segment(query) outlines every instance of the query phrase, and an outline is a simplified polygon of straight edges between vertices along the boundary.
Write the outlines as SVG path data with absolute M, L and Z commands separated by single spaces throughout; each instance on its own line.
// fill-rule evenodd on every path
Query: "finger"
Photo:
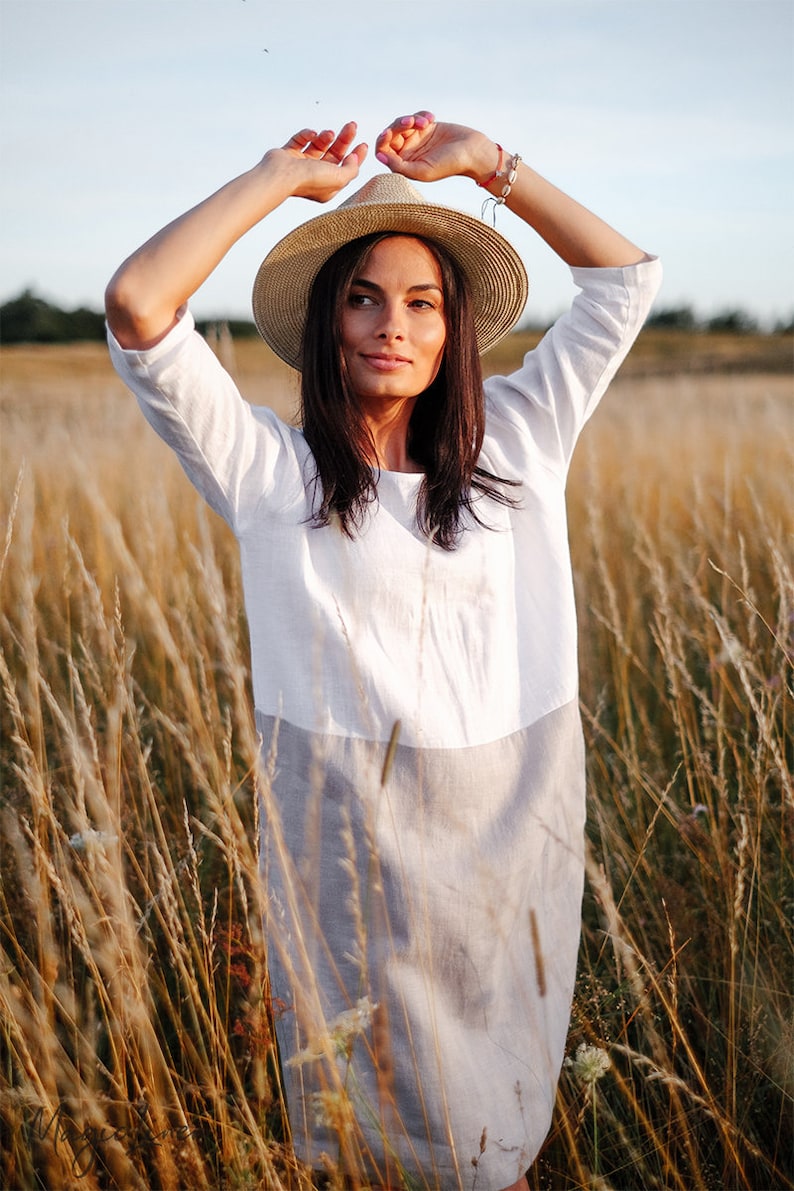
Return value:
M 399 147 L 413 132 L 414 116 L 403 116 L 396 118 L 386 126 L 380 136 L 382 138 L 387 138 L 395 142 Z
M 399 153 L 405 145 L 407 138 L 405 134 L 402 130 L 398 132 L 390 127 L 379 134 L 376 141 L 377 149 L 387 152 Z
M 392 172 L 401 173 L 403 164 L 412 156 L 412 147 L 411 138 L 402 134 L 393 134 L 389 129 L 378 137 L 376 144 L 376 159 L 388 167 Z
M 396 155 L 378 151 L 375 158 L 393 173 L 418 181 L 431 181 L 434 176 L 429 166 L 421 160 L 413 160 Z
M 380 133 L 376 141 L 376 150 L 388 154 L 402 154 L 406 151 L 411 151 L 423 143 L 432 132 L 432 126 L 435 122 L 435 117 L 428 109 L 413 114 L 398 117 Z
M 375 157 L 378 161 L 389 168 L 393 172 L 398 172 L 397 167 L 400 160 L 398 156 L 382 148 L 376 149 Z
M 286 143 L 284 148 L 301 150 L 307 144 L 317 135 L 316 130 L 305 128 L 293 135 Z
M 340 169 L 344 171 L 350 172 L 353 177 L 357 174 L 360 167 L 363 163 L 368 153 L 368 145 L 362 142 L 347 154 L 340 164 Z
M 357 130 L 357 125 L 353 122 L 348 122 L 340 131 L 333 142 L 326 151 L 326 156 L 334 157 L 341 161 L 347 155 Z
M 324 156 L 334 141 L 335 137 L 333 130 L 327 129 L 316 134 L 306 145 L 303 150 L 304 155 L 315 158 Z
M 399 118 L 394 124 L 404 130 L 410 130 L 415 129 L 420 131 L 424 129 L 435 120 L 433 113 L 427 110 L 422 110 L 411 115 L 406 115 Z
M 291 137 L 284 147 L 305 157 L 313 159 L 319 159 L 323 157 L 334 140 L 334 134 L 332 130 L 325 130 L 318 133 L 312 129 L 303 129 Z M 343 156 L 345 152 L 341 152 L 338 157 Z

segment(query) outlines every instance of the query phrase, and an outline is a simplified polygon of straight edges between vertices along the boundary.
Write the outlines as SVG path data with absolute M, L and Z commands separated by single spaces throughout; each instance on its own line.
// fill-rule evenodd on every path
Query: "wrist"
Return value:
M 481 133 L 474 141 L 469 151 L 470 155 L 468 167 L 459 171 L 462 175 L 468 177 L 479 186 L 484 186 L 498 169 L 504 152 L 498 144 Z
M 518 168 L 521 161 L 520 155 L 516 153 L 510 154 L 505 153 L 501 146 L 497 145 L 499 152 L 499 160 L 496 170 L 486 179 L 478 184 L 489 192 L 489 197 L 484 201 L 483 212 L 489 202 L 499 205 L 504 204 L 511 192 L 518 175 Z
M 302 159 L 281 148 L 274 148 L 267 151 L 250 172 L 253 177 L 257 179 L 259 185 L 266 184 L 268 189 L 279 202 L 298 194 L 305 183 L 305 169 Z
M 487 189 L 495 182 L 502 178 L 505 172 L 505 166 L 506 156 L 503 147 L 497 142 L 491 143 L 491 154 L 493 167 L 483 174 L 473 175 L 475 181 L 480 188 Z

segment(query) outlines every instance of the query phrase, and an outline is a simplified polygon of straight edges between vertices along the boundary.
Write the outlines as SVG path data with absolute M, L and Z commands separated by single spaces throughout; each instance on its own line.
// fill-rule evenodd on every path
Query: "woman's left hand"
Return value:
M 494 172 L 499 155 L 498 147 L 482 133 L 461 125 L 436 122 L 433 114 L 427 110 L 409 115 L 398 117 L 378 136 L 375 147 L 377 159 L 393 172 L 417 181 L 430 182 L 453 176 L 467 176 L 481 183 Z

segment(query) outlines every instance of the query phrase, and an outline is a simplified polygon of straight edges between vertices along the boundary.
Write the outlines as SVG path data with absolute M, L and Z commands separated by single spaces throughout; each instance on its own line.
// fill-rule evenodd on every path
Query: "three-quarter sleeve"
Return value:
M 490 377 L 485 383 L 487 416 L 497 442 L 488 439 L 489 462 L 498 473 L 519 480 L 538 457 L 553 472 L 565 476 L 578 436 L 633 344 L 649 312 L 661 282 L 661 266 L 657 258 L 647 258 L 640 263 L 622 268 L 574 268 L 571 275 L 580 289 L 569 310 L 559 318 L 537 346 L 526 355 L 520 369 L 506 377 Z
M 228 522 L 238 537 L 276 486 L 278 469 L 287 457 L 294 460 L 294 451 L 284 451 L 291 431 L 269 409 L 249 405 L 204 339 L 197 333 L 191 313 L 184 307 L 177 323 L 161 341 L 147 350 L 123 349 L 108 329 L 108 337 L 111 359 L 119 375 L 136 396 L 143 413 L 158 435 L 174 450 L 189 479 L 208 504 Z

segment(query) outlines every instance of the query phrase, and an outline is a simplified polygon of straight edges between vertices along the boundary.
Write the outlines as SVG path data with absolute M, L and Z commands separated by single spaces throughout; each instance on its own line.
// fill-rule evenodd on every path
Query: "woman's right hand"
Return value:
M 292 177 L 291 195 L 323 203 L 335 197 L 337 193 L 355 179 L 366 157 L 368 149 L 366 143 L 360 143 L 351 149 L 357 130 L 357 124 L 351 121 L 345 124 L 337 134 L 332 130 L 317 132 L 311 129 L 303 129 L 292 136 L 282 148 L 270 150 L 264 157 L 261 164 L 264 168 L 279 167 L 289 170 Z

